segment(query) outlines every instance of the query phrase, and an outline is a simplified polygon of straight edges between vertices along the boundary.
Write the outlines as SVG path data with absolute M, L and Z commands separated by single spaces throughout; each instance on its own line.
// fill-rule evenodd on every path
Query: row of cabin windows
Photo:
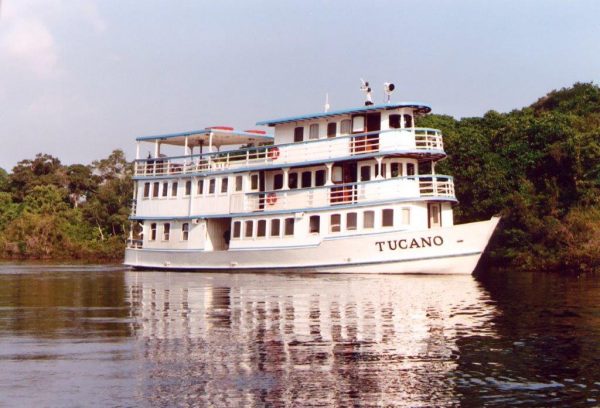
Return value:
M 148 182 L 144 184 L 143 198 L 173 197 L 177 197 L 178 193 L 178 182 L 158 182 L 150 183 Z M 198 180 L 196 195 L 210 194 L 214 194 L 218 191 L 222 194 L 228 193 L 229 189 L 229 178 L 225 177 L 221 178 L 212 178 L 207 180 L 203 179 Z M 242 191 L 243 181 L 243 176 L 236 176 L 234 180 L 234 185 L 235 191 Z M 190 196 L 192 192 L 192 180 L 185 181 L 184 196 Z M 250 180 L 251 188 L 254 190 L 258 189 L 258 175 L 251 175 Z M 206 183 L 206 192 L 205 190 Z
M 365 121 L 365 117 L 361 115 L 357 115 L 350 119 L 345 119 L 339 122 L 339 126 L 340 130 L 339 135 L 341 136 L 348 135 L 352 133 L 357 133 L 366 132 Z M 412 116 L 408 114 L 392 114 L 388 116 L 389 128 L 393 129 L 402 128 L 400 127 L 408 128 L 412 127 Z M 310 124 L 308 127 L 308 140 L 312 140 L 319 139 L 319 134 L 320 124 Z M 305 126 L 299 126 L 294 128 L 294 142 L 301 142 L 305 140 Z M 327 137 L 332 138 L 338 135 L 337 130 L 338 126 L 338 122 L 331 122 L 327 124 Z M 402 126 L 402 119 L 404 119 L 404 126 Z
M 315 170 L 317 171 L 289 172 L 288 177 L 288 189 L 319 187 L 326 185 L 326 170 Z M 152 183 L 146 182 L 144 186 L 143 198 L 156 197 L 177 197 L 178 191 L 178 182 L 156 182 Z M 197 181 L 197 195 L 211 194 L 227 194 L 229 190 L 229 177 L 201 179 Z M 411 176 L 415 175 L 416 170 L 414 163 L 406 163 L 394 162 L 390 164 L 390 174 L 387 176 L 387 164 L 383 163 L 381 168 L 384 177 L 400 177 L 404 175 Z M 372 170 L 374 167 L 373 177 L 378 177 L 378 165 L 369 164 L 360 166 L 359 181 L 368 181 L 372 179 Z M 273 190 L 282 190 L 284 181 L 283 174 L 274 174 L 273 185 Z M 258 174 L 251 174 L 250 179 L 250 190 L 259 190 L 259 178 Z M 234 178 L 234 188 L 236 192 L 242 191 L 243 185 L 243 176 L 239 175 Z M 341 182 L 341 168 L 333 167 L 333 182 Z M 185 183 L 184 196 L 190 196 L 192 191 L 192 181 L 188 180 Z
M 269 223 L 266 219 L 258 220 L 234 221 L 233 226 L 233 231 L 232 238 L 234 239 L 260 237 L 281 237 L 283 232 L 283 236 L 294 236 L 294 218 L 279 219 L 271 219 Z
M 343 231 L 342 220 L 345 221 L 344 225 L 346 231 L 356 231 L 359 227 L 359 216 L 361 213 L 354 212 L 350 212 L 343 214 L 330 214 L 330 233 L 335 233 Z M 362 229 L 366 230 L 375 228 L 375 211 L 371 210 L 367 210 L 362 212 Z M 394 227 L 394 209 L 381 209 L 381 227 Z M 321 216 L 317 215 L 312 215 L 309 220 L 309 233 L 317 234 L 321 232 Z M 401 208 L 402 219 L 401 223 L 406 225 L 410 224 L 410 208 Z
M 251 238 L 276 237 L 287 236 L 294 236 L 294 218 L 287 218 L 283 219 L 234 221 L 232 239 Z M 368 210 L 361 212 L 350 212 L 343 214 L 330 214 L 329 233 L 337 233 L 343 231 L 355 231 L 359 229 L 359 217 L 362 216 L 362 221 L 360 226 L 363 230 L 367 230 L 376 228 L 376 215 L 374 210 Z M 381 209 L 380 227 L 394 227 L 395 223 L 394 209 Z M 316 234 L 321 233 L 321 215 L 314 215 L 309 217 L 309 233 Z M 401 223 L 405 225 L 410 225 L 410 208 L 401 208 Z
M 171 223 L 162 223 L 162 241 L 169 241 L 171 233 Z M 189 238 L 189 223 L 183 223 L 181 229 L 181 240 L 186 242 Z M 157 238 L 157 223 L 152 223 L 150 226 L 150 232 L 149 241 L 155 241 Z
M 307 188 L 324 186 L 326 183 L 326 170 L 316 170 L 318 171 L 290 172 L 288 174 L 288 189 Z M 274 175 L 273 182 L 273 190 L 279 190 L 283 188 L 283 183 L 284 181 L 283 174 L 279 173 Z

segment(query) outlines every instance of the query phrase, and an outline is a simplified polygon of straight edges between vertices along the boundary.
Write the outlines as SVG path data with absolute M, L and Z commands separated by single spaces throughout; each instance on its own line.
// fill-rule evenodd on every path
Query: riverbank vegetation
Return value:
M 485 219 L 500 213 L 504 218 L 490 245 L 487 259 L 495 265 L 518 269 L 588 271 L 600 269 L 600 87 L 589 83 L 578 83 L 571 87 L 551 92 L 528 107 L 507 113 L 489 112 L 482 117 L 457 119 L 442 115 L 429 115 L 420 119 L 418 125 L 442 129 L 448 158 L 437 166 L 436 172 L 454 175 L 459 205 L 455 207 L 455 222 L 460 223 Z M 131 167 L 121 150 L 115 150 L 110 156 L 89 165 L 63 165 L 58 158 L 45 154 L 18 163 L 10 174 L 0 168 L 0 258 L 45 259 L 121 260 L 128 232 L 129 203 L 132 195 Z
M 438 128 L 443 130 L 445 149 L 449 156 L 435 170 L 441 173 L 452 174 L 455 178 L 456 194 L 461 203 L 456 207 L 455 223 L 469 222 L 488 218 L 495 214 L 501 214 L 504 218 L 489 247 L 488 259 L 494 265 L 519 269 L 550 270 L 582 272 L 600 269 L 600 87 L 589 83 L 578 83 L 571 87 L 551 92 L 528 107 L 506 113 L 488 112 L 482 117 L 457 119 L 441 115 L 429 115 L 421 119 L 417 125 Z
M 128 228 L 129 203 L 132 196 L 131 163 L 127 162 L 123 151 L 115 150 L 107 158 L 88 164 L 63 165 L 58 158 L 45 154 L 39 154 L 33 159 L 19 161 L 10 174 L 0 169 L 0 257 L 8 259 L 39 259 L 97 261 L 118 261 L 122 259 Z

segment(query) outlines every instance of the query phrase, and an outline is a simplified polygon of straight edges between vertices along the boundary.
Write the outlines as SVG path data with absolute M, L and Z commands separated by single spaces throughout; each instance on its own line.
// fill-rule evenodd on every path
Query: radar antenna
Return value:
M 325 103 L 324 108 L 324 112 L 328 113 L 327 112 L 329 111 L 330 107 L 328 96 L 328 93 L 326 93 Z
M 365 106 L 368 106 L 373 105 L 371 93 L 371 89 L 369 85 L 369 82 L 364 80 L 361 78 L 362 85 L 360 89 L 362 91 L 365 93 Z

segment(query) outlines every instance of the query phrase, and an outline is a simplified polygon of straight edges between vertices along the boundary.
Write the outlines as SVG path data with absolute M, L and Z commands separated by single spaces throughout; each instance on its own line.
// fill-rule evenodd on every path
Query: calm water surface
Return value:
M 73 406 L 517 406 L 600 406 L 600 278 L 508 273 L 488 273 L 481 276 L 316 276 L 200 274 L 129 271 L 120 267 L 0 265 L 0 406 L 68 407 Z

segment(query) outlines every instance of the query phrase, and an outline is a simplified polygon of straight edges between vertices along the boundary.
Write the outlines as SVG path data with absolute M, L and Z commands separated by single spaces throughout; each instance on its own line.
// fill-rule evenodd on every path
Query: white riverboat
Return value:
M 256 124 L 274 129 L 274 136 L 262 130 L 238 131 L 226 126 L 209 127 L 202 130 L 138 138 L 134 177 L 135 184 L 131 218 L 133 225 L 124 263 L 136 268 L 186 270 L 325 272 L 363 273 L 471 273 L 476 266 L 498 222 L 498 218 L 454 226 L 452 206 L 456 201 L 452 176 L 435 173 L 435 164 L 446 157 L 440 130 L 415 127 L 415 118 L 432 110 L 426 104 L 414 102 L 388 103 L 264 121 Z

